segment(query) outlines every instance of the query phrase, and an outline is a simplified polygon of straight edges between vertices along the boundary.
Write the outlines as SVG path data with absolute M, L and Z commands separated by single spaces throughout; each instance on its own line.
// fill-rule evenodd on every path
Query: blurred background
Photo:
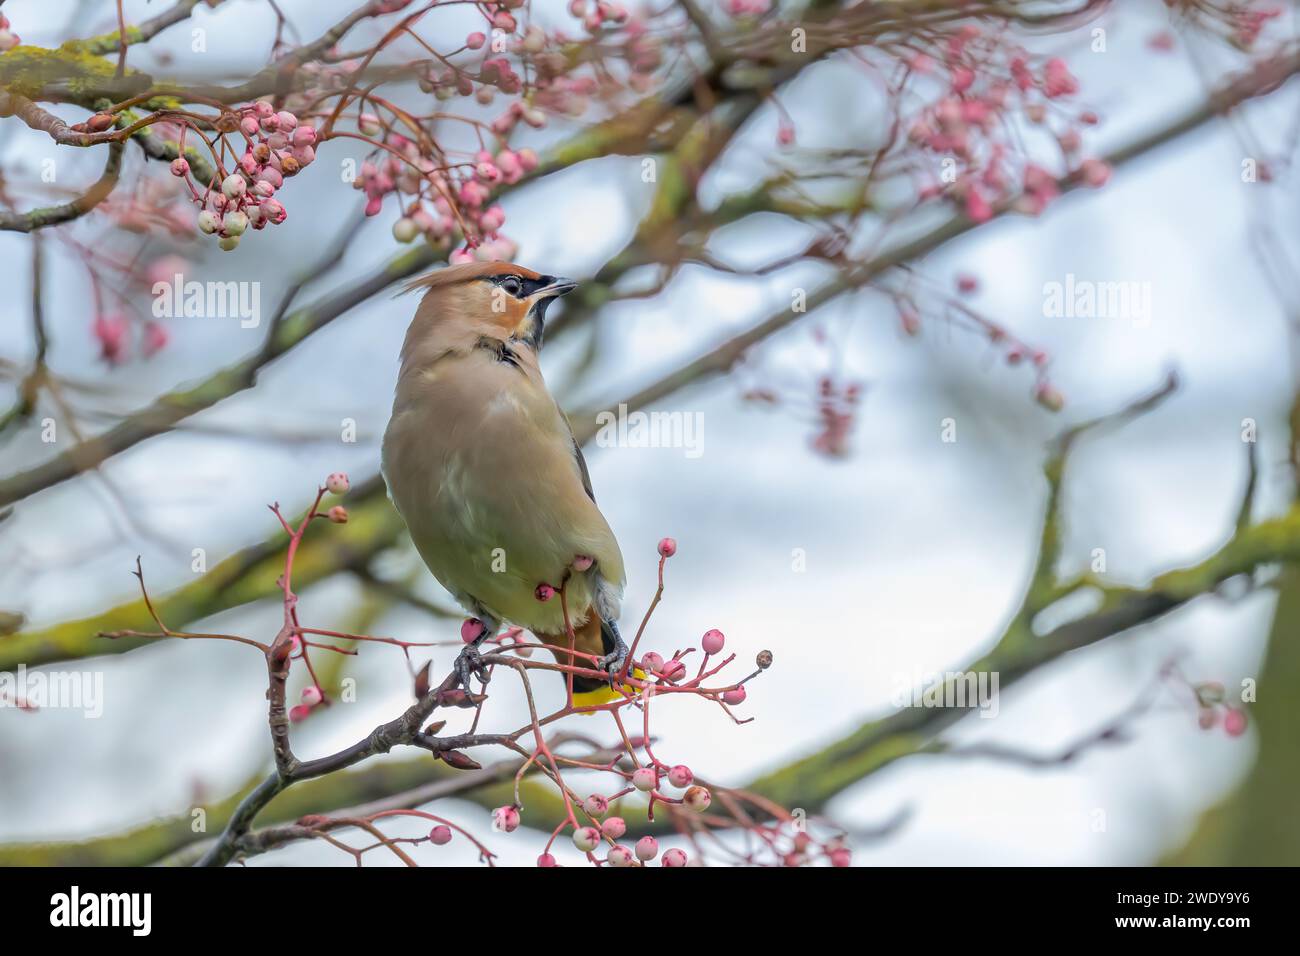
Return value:
M 1042 467 L 1054 439 L 1073 425 L 1119 411 L 1177 374 L 1176 390 L 1122 427 L 1086 431 L 1071 452 L 1058 515 L 1060 579 L 1086 572 L 1104 548 L 1104 581 L 1143 590 L 1162 572 L 1200 564 L 1230 541 L 1250 477 L 1242 420 L 1258 423 L 1255 520 L 1287 514 L 1293 494 L 1290 435 L 1299 193 L 1290 174 L 1300 96 L 1293 81 L 1262 92 L 1239 110 L 1157 137 L 1270 50 L 1294 54 L 1295 10 L 1286 3 L 1256 50 L 1235 49 L 1201 12 L 1153 2 L 1056 5 L 1087 10 L 1045 27 L 974 18 L 1039 57 L 1063 57 L 1080 87 L 1068 109 L 1096 111 L 1082 154 L 1118 159 L 1104 188 L 1068 191 L 1036 217 L 1012 211 L 969 224 L 959 202 L 900 199 L 924 185 L 902 143 L 868 209 L 826 219 L 764 210 L 723 224 L 698 245 L 684 212 L 676 241 L 642 244 L 644 262 L 559 305 L 542 367 L 579 433 L 608 408 L 791 305 L 793 290 L 810 290 L 955 217 L 962 228 L 754 342 L 732 368 L 667 389 L 646 408 L 700 417 L 700 449 L 585 446 L 595 492 L 628 560 L 625 621 L 637 621 L 654 593 L 657 540 L 670 534 L 680 545 L 645 644 L 666 654 L 716 626 L 743 660 L 768 647 L 776 664 L 751 686 L 741 727 L 697 699 L 658 708 L 660 748 L 720 784 L 745 785 L 894 712 L 897 689 L 981 660 L 1016 617 L 1033 574 L 1049 489 Z M 209 571 L 244 548 L 281 545 L 270 501 L 298 513 L 327 472 L 348 471 L 355 486 L 375 476 L 404 333 L 416 301 L 379 289 L 257 372 L 255 383 L 79 476 L 20 498 L 0 527 L 0 606 L 13 624 L 0 642 L 4 671 L 26 662 L 103 672 L 104 712 L 0 709 L 0 860 L 39 863 L 43 841 L 93 841 L 226 799 L 268 769 L 263 662 L 248 648 L 214 642 L 152 641 L 124 651 L 97 638 L 59 660 L 40 657 L 59 640 L 129 625 L 109 609 L 134 607 L 138 554 L 151 594 L 188 593 L 194 615 L 173 605 L 169 625 L 271 638 L 280 625 L 273 560 L 216 595 L 196 596 L 195 548 Z M 1049 656 L 999 695 L 996 718 L 966 717 L 932 733 L 967 753 L 918 754 L 881 763 L 814 809 L 847 831 L 855 864 L 1003 864 L 1300 863 L 1300 832 L 1285 808 L 1300 770 L 1286 676 L 1297 672 L 1290 572 L 1265 560 L 1252 578 L 1080 649 Z M 394 241 L 395 201 L 371 218 L 340 170 L 371 157 L 370 143 L 342 138 L 318 145 L 317 159 L 280 192 L 289 218 L 225 253 L 188 227 L 195 210 L 163 164 L 128 145 L 117 190 L 95 213 L 36 233 L 0 232 L 0 409 L 15 403 L 36 354 L 31 315 L 34 234 L 42 245 L 46 364 L 62 385 L 0 434 L 0 483 L 64 451 L 41 440 L 44 417 L 89 437 L 259 351 L 276 304 L 305 275 L 297 307 L 374 277 L 407 248 Z M 786 171 L 822 199 L 859 174 L 825 171 L 881 148 L 898 95 L 889 89 L 909 46 L 901 40 L 866 63 L 845 50 L 808 63 L 751 113 L 695 183 L 693 207 L 707 212 Z M 501 194 L 516 263 L 589 281 L 611 267 L 664 197 L 635 150 L 552 168 L 547 161 L 614 107 L 606 103 L 513 136 L 543 157 L 542 172 Z M 436 675 L 457 653 L 459 615 L 404 539 L 374 518 L 312 531 L 363 558 L 301 590 L 313 624 L 431 642 Z M 277 23 L 270 3 L 229 0 L 130 49 L 130 67 L 195 83 L 241 83 L 266 65 Z M 312 756 L 345 746 L 410 703 L 411 675 L 399 649 L 372 644 L 339 664 L 357 693 L 294 726 L 297 753 Z M 11 118 L 0 121 L 3 195 L 14 210 L 67 201 L 101 175 L 105 146 L 76 150 Z M 174 256 L 188 280 L 257 282 L 264 322 L 244 329 L 235 317 L 166 317 L 166 344 L 145 356 L 150 284 L 135 278 Z M 115 3 L 9 0 L 0 9 L 25 44 L 46 47 L 116 29 Z M 1148 287 L 1150 318 L 1046 316 L 1044 286 L 1067 277 Z M 1260 687 L 1245 734 L 1200 728 L 1193 685 L 1217 680 L 1234 695 L 1247 679 Z M 283 0 L 291 40 L 320 37 L 357 3 Z M 106 361 L 94 326 L 103 298 L 119 299 L 135 344 L 120 361 Z M 454 50 L 484 16 L 470 4 L 432 12 L 424 33 Z M 335 848 L 312 842 L 264 855 L 254 865 L 350 864 Z M 704 4 L 720 36 L 800 13 L 786 8 L 745 15 Z M 492 843 L 504 863 L 531 864 L 547 835 L 528 829 Z M 1007 138 L 1049 168 L 1053 155 L 1022 116 L 1006 117 Z M 498 693 L 480 729 L 513 728 L 527 717 L 522 699 Z M 943 70 L 901 96 L 903 117 L 944 95 Z M 474 850 L 459 843 L 412 850 L 421 862 L 473 864 Z M 473 800 L 438 801 L 438 814 L 481 827 L 487 812 Z M 393 20 L 360 22 L 341 47 L 367 49 Z M 131 214 L 143 208 L 174 210 L 176 229 L 138 226 Z M 547 28 L 574 20 L 561 3 L 540 2 L 529 13 Z M 844 259 L 806 254 L 828 234 L 849 237 Z M 1124 732 L 1052 760 L 1115 720 Z M 1043 362 L 1008 362 L 1008 341 L 1045 353 Z M 166 5 L 130 1 L 127 23 L 155 17 Z M 1247 158 L 1266 166 L 1273 181 L 1242 181 Z M 691 72 L 666 55 L 663 89 Z M 491 121 L 502 105 L 448 104 Z M 69 122 L 85 120 L 84 107 L 44 104 Z M 424 54 L 407 42 L 389 50 L 395 63 Z M 558 705 L 561 688 L 539 680 L 543 701 Z M 192 25 L 205 30 L 205 52 L 194 53 Z M 989 746 L 1044 760 L 978 754 Z M 899 318 L 903 284 L 919 291 Z M 373 761 L 408 767 L 409 752 Z

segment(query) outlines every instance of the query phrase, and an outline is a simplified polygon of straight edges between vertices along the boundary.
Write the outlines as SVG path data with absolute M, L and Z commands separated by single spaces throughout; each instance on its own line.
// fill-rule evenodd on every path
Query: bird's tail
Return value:
M 575 650 L 588 654 L 603 655 L 612 652 L 616 646 L 615 633 L 609 623 L 604 621 L 593 606 L 587 621 L 583 625 L 575 627 Z M 628 694 L 636 694 L 636 688 L 625 684 L 621 692 L 604 679 L 573 675 L 573 700 L 576 707 L 591 707 L 617 700 Z M 569 643 L 567 635 L 563 632 L 557 635 L 537 635 L 541 641 L 554 647 L 567 650 Z M 639 668 L 633 668 L 631 673 L 639 679 L 644 678 L 644 672 Z M 565 661 L 569 659 L 567 654 L 557 653 L 557 660 Z M 568 675 L 561 674 L 564 679 L 568 680 Z

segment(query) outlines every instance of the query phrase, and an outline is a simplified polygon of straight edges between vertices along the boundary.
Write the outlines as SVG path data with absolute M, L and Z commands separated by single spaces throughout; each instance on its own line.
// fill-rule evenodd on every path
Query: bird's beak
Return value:
M 539 297 L 552 298 L 562 296 L 574 290 L 578 284 L 575 280 L 559 277 L 550 277 L 551 282 L 536 291 L 535 295 Z

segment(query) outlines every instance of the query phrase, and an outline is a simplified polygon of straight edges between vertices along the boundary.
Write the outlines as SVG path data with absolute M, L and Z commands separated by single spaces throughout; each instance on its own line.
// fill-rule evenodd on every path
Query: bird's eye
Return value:
M 522 287 L 520 279 L 514 276 L 508 276 L 501 280 L 500 284 L 503 289 L 513 296 L 518 296 Z

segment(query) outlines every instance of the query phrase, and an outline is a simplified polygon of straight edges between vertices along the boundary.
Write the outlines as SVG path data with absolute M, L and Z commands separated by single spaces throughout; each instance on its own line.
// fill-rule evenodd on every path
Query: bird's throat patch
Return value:
M 507 342 L 487 336 L 480 336 L 476 343 L 476 347 L 484 349 L 492 353 L 496 360 L 509 365 L 517 369 L 521 369 L 518 356 Z

